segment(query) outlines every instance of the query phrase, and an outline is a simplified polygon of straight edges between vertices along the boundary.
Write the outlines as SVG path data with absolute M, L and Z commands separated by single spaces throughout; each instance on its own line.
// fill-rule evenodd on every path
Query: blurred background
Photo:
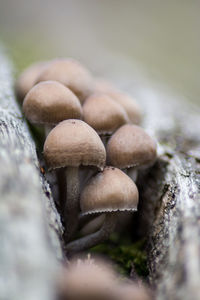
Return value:
M 200 66 L 200 0 L 170 0 L 166 1 L 158 0 L 65 0 L 0 0 L 0 39 L 7 45 L 8 51 L 13 57 L 18 72 L 35 60 L 46 59 L 57 57 L 69 56 L 79 59 L 99 75 L 105 75 L 109 78 L 119 74 L 125 78 L 132 76 L 141 83 L 162 87 L 191 102 L 200 103 L 200 78 L 199 74 Z

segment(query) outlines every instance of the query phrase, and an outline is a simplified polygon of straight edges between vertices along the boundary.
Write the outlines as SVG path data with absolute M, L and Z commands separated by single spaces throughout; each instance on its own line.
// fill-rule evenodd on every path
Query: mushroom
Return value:
M 60 83 L 55 81 L 46 81 L 35 85 L 27 94 L 24 100 L 23 106 L 23 110 L 27 119 L 32 123 L 45 125 L 46 134 L 51 130 L 54 125 L 66 119 L 70 119 L 81 118 L 82 113 L 82 109 L 79 101 L 77 97 L 66 87 Z
M 106 145 L 108 137 L 118 128 L 122 125 L 128 122 L 128 117 L 123 107 L 114 101 L 107 95 L 100 93 L 96 93 L 98 94 L 93 94 L 84 101 L 83 106 L 83 120 L 96 130 L 100 136 L 105 146 Z M 81 175 L 81 180 L 83 184 L 91 177 L 91 173 L 86 176 L 84 170 Z
M 104 172 L 100 172 L 90 180 L 83 190 L 80 197 L 80 203 L 82 215 L 102 213 L 105 213 L 105 220 L 100 230 L 94 233 L 74 241 L 70 242 L 66 247 L 66 252 L 71 253 L 78 252 L 89 248 L 94 246 L 100 243 L 109 238 L 110 234 L 114 231 L 117 221 L 120 212 L 127 211 L 136 211 L 138 202 L 138 191 L 136 186 L 134 183 L 125 173 L 118 169 L 113 167 L 105 167 Z
M 83 165 L 86 166 L 94 166 L 101 170 L 105 166 L 106 155 L 105 148 L 98 135 L 90 126 L 81 120 L 69 119 L 58 124 L 48 135 L 44 145 L 44 157 L 50 169 L 62 168 L 66 168 L 67 196 L 64 213 L 66 225 L 65 237 L 68 242 L 70 240 L 76 230 L 78 224 L 79 202 L 79 166 Z
M 103 78 L 96 78 L 94 84 L 94 92 L 97 93 L 105 93 L 117 91 L 117 88 L 109 81 Z
M 140 107 L 136 101 L 133 98 L 126 94 L 119 91 L 111 91 L 107 93 L 110 97 L 123 107 L 129 117 L 130 123 L 135 124 L 140 124 L 142 119 L 142 115 Z
M 94 94 L 87 98 L 83 105 L 83 118 L 86 123 L 87 123 L 97 131 L 99 135 L 104 135 L 108 134 L 110 135 L 118 128 L 122 125 L 128 122 L 128 117 L 124 109 L 118 104 L 105 94 L 104 94 L 98 93 L 100 94 Z
M 152 293 L 145 285 L 141 284 L 137 284 L 132 281 L 130 281 L 128 282 L 122 283 L 122 284 L 118 286 L 118 293 L 119 299 L 130 300 L 152 300 Z
M 145 168 L 149 167 L 154 164 L 157 156 L 156 147 L 156 142 L 140 127 L 136 125 L 126 124 L 119 128 L 113 135 L 109 140 L 107 146 L 107 150 L 108 162 L 113 166 L 117 167 L 121 169 L 129 169 L 129 174 L 135 181 L 137 174 L 137 169 Z
M 142 115 L 140 107 L 136 101 L 132 97 L 125 93 L 120 91 L 108 81 L 101 79 L 97 79 L 95 82 L 95 89 L 94 89 L 96 93 L 103 93 L 107 95 L 112 98 L 115 102 L 119 104 L 123 107 L 127 114 L 129 119 L 129 122 L 135 124 L 139 124 L 141 123 Z
M 117 276 L 111 265 L 101 260 L 97 259 L 94 260 L 90 258 L 86 260 L 80 259 L 76 260 L 72 260 L 61 272 L 58 280 L 57 289 L 59 300 L 116 300 L 116 292 L 118 280 Z
M 43 70 L 38 77 L 37 82 L 50 80 L 54 80 L 59 82 L 63 84 L 69 88 L 72 92 L 76 94 L 80 101 L 82 102 L 92 93 L 93 87 L 93 81 L 92 77 L 87 69 L 84 67 L 77 61 L 73 59 L 66 59 L 62 58 L 64 59 L 56 59 L 50 62 Z
M 21 103 L 23 102 L 24 98 L 28 92 L 36 83 L 36 81 L 40 73 L 46 65 L 48 63 L 41 61 L 43 62 L 38 62 L 31 65 L 23 71 L 17 80 L 15 87 L 16 94 L 19 101 Z

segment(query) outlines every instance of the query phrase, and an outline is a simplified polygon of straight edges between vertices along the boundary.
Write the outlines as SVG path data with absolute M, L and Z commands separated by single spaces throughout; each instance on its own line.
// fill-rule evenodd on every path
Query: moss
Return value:
M 143 239 L 136 242 L 131 242 L 129 238 L 125 237 L 121 237 L 114 234 L 107 243 L 104 243 L 94 247 L 89 251 L 92 253 L 103 254 L 112 260 L 116 264 L 117 268 L 122 275 L 129 275 L 133 266 L 138 276 L 145 278 L 148 276 L 147 261 L 147 257 L 145 249 L 145 240 Z

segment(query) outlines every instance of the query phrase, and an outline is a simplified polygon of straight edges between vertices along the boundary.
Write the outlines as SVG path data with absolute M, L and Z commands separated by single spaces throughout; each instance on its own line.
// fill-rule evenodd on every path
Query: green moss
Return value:
M 92 253 L 102 254 L 106 256 L 112 260 L 116 264 L 117 268 L 122 275 L 129 275 L 133 266 L 138 276 L 145 278 L 148 276 L 147 261 L 147 257 L 145 249 L 145 240 L 143 239 L 133 243 L 127 237 L 123 238 L 114 234 L 107 243 L 104 243 L 92 248 L 90 251 Z

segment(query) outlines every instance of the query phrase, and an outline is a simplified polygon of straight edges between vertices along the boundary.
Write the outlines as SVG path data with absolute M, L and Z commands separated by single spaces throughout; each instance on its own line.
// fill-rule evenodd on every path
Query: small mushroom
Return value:
M 50 80 L 54 80 L 59 82 L 68 87 L 72 92 L 76 94 L 80 101 L 82 102 L 92 93 L 93 87 L 93 81 L 92 77 L 87 69 L 84 67 L 77 61 L 73 59 L 66 59 L 62 58 L 64 59 L 56 59 L 50 62 L 44 69 L 40 74 L 38 77 L 37 82 Z
M 97 93 L 103 93 L 107 94 L 106 93 L 118 91 L 116 87 L 109 81 L 103 78 L 96 78 L 94 84 L 94 92 Z
M 114 101 L 108 96 L 104 94 L 94 94 L 87 98 L 83 105 L 83 120 L 96 130 L 99 135 L 110 135 L 118 128 L 124 124 L 128 122 L 128 117 L 123 107 L 118 104 Z
M 136 125 L 126 124 L 118 129 L 109 140 L 107 146 L 107 152 L 108 160 L 109 164 L 122 169 L 129 169 L 129 172 L 132 172 L 132 177 L 134 181 L 136 173 L 134 172 L 138 169 L 145 168 L 149 167 L 154 164 L 157 156 L 156 146 L 156 142 L 140 127 Z
M 80 120 L 71 119 L 59 123 L 48 135 L 44 145 L 44 157 L 50 169 L 62 168 L 66 168 L 67 194 L 67 198 L 65 204 L 65 213 L 64 211 L 66 226 L 66 240 L 69 241 L 76 230 L 78 224 L 79 202 L 79 166 L 83 165 L 86 166 L 94 166 L 100 170 L 105 166 L 106 155 L 105 148 L 98 135 L 88 124 Z
M 115 272 L 111 266 L 103 261 L 98 259 L 94 260 L 90 258 L 86 260 L 81 259 L 77 260 L 72 260 L 69 265 L 64 268 L 59 277 L 57 288 L 58 296 L 59 300 L 116 300 L 116 291 L 118 282 L 118 278 Z
M 119 91 L 111 91 L 107 93 L 110 97 L 123 107 L 129 117 L 130 123 L 135 124 L 140 124 L 142 119 L 142 115 L 140 107 L 137 102 L 133 98 L 126 94 Z
M 77 240 L 70 242 L 66 247 L 67 252 L 72 253 L 82 251 L 98 244 L 109 238 L 110 234 L 114 231 L 117 221 L 119 212 L 128 211 L 136 211 L 138 202 L 138 191 L 136 186 L 134 183 L 125 173 L 118 169 L 113 167 L 105 167 L 105 169 L 92 178 L 85 187 L 81 194 L 80 203 L 82 215 L 102 213 L 105 213 L 105 220 L 100 230 L 94 233 Z
M 142 119 L 142 115 L 140 107 L 137 102 L 137 101 L 127 94 L 119 90 L 113 85 L 109 82 L 105 80 L 101 79 L 97 79 L 96 81 L 95 79 L 95 87 L 94 89 L 96 93 L 103 93 L 107 95 L 113 99 L 114 101 L 122 106 L 126 112 L 128 116 L 130 123 L 136 124 L 140 124 Z
M 23 110 L 27 119 L 32 123 L 37 124 L 41 124 L 45 125 L 46 132 L 47 134 L 54 125 L 66 119 L 77 119 L 81 118 L 82 114 L 82 109 L 79 101 L 77 97 L 66 87 L 60 83 L 55 81 L 46 81 L 35 85 L 28 93 L 25 98 L 23 105 Z
M 122 284 L 118 286 L 118 295 L 119 299 L 130 300 L 153 300 L 152 297 L 152 293 L 145 285 L 141 284 L 137 284 L 132 281 L 127 281 L 129 282 L 122 283 Z
M 41 61 L 43 62 L 38 62 L 31 65 L 23 71 L 17 80 L 15 87 L 16 94 L 19 101 L 21 103 L 23 102 L 24 98 L 29 91 L 36 83 L 36 81 L 40 73 L 46 65 L 48 63 Z

